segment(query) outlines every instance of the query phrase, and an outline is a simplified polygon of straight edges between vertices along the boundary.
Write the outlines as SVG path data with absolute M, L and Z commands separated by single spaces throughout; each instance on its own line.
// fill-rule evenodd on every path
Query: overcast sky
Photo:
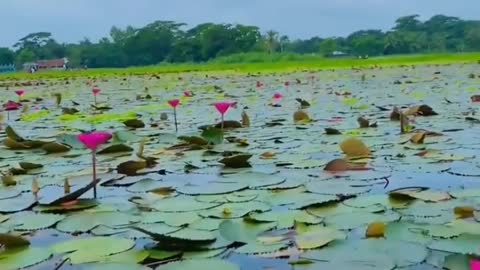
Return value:
M 140 27 L 156 20 L 173 20 L 193 25 L 206 22 L 240 23 L 259 26 L 263 31 L 273 29 L 294 38 L 305 38 L 315 36 L 342 36 L 359 29 L 388 29 L 392 27 L 395 19 L 403 15 L 420 14 L 424 19 L 436 14 L 444 14 L 469 19 L 480 19 L 480 0 L 0 0 L 0 46 L 11 46 L 19 39 L 29 33 L 41 31 L 51 32 L 59 42 L 76 42 L 86 37 L 96 40 L 107 35 L 112 25 L 122 26 L 131 25 Z

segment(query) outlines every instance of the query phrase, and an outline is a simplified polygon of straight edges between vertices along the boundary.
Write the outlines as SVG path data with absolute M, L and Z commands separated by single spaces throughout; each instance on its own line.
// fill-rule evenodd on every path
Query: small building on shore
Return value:
M 68 66 L 68 59 L 66 58 L 63 58 L 59 59 L 39 60 L 36 62 L 23 63 L 23 68 L 24 70 L 32 73 L 37 71 L 46 70 L 66 70 Z

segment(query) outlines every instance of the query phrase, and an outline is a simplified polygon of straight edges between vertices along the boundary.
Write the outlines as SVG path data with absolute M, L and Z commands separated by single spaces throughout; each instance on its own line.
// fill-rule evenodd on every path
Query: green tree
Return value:
M 271 30 L 269 31 L 267 31 L 265 37 L 265 44 L 267 48 L 268 53 L 270 54 L 276 52 L 278 47 L 279 47 L 279 33 L 275 31 Z
M 319 48 L 320 53 L 324 56 L 329 56 L 333 54 L 333 52 L 337 51 L 339 47 L 337 42 L 335 38 L 329 38 L 324 40 L 320 43 Z
M 0 65 L 4 65 L 13 64 L 15 60 L 15 55 L 13 51 L 8 48 L 4 48 L 0 47 Z
M 16 64 L 19 66 L 25 63 L 30 62 L 37 60 L 36 57 L 35 53 L 30 49 L 29 48 L 25 48 L 25 49 L 20 50 L 16 58 Z

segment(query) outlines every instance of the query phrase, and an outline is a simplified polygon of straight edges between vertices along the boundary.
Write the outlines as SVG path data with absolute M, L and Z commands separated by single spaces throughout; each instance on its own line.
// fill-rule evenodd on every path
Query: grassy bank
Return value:
M 102 77 L 128 75 L 155 74 L 185 72 L 223 72 L 227 71 L 234 72 L 262 72 L 283 71 L 306 70 L 314 70 L 332 68 L 356 68 L 371 67 L 375 65 L 384 66 L 431 64 L 475 63 L 480 62 L 480 53 L 463 53 L 461 54 L 439 54 L 417 55 L 405 55 L 378 57 L 374 57 L 367 59 L 345 58 L 324 58 L 317 55 L 277 54 L 272 55 L 260 54 L 240 54 L 217 59 L 207 63 L 191 64 L 165 64 L 153 66 L 121 68 L 105 69 L 106 68 L 82 70 L 62 71 L 49 71 L 32 74 L 21 72 L 6 74 L 0 74 L 0 80 L 9 80 L 51 78 L 78 77 Z

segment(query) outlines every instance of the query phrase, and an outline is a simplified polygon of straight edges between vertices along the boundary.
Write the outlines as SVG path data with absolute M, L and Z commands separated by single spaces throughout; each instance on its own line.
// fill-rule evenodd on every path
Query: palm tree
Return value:
M 265 41 L 266 39 L 266 44 L 269 54 L 270 54 L 276 51 L 276 49 L 279 43 L 278 38 L 278 32 L 271 30 L 266 32 Z
M 282 36 L 281 36 L 279 41 L 280 43 L 280 52 L 282 52 L 283 53 L 285 49 L 285 45 L 289 43 L 290 40 L 289 40 L 288 36 L 284 35 Z

